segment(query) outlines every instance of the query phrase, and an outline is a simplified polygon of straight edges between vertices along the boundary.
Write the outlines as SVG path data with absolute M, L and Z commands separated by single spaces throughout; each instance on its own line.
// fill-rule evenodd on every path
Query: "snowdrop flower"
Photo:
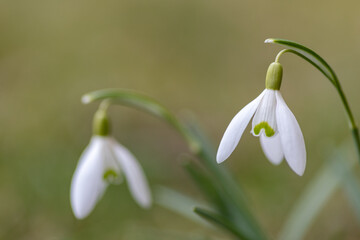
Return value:
M 113 137 L 109 136 L 109 125 L 105 110 L 99 109 L 94 118 L 94 134 L 89 144 L 81 156 L 72 179 L 71 188 L 71 204 L 74 214 L 78 219 L 82 219 L 88 216 L 103 195 L 107 187 L 111 183 L 117 184 L 122 181 L 123 175 L 126 180 L 131 193 L 136 202 L 143 208 L 149 208 L 152 202 L 151 195 L 148 184 L 142 169 L 134 156 L 124 147 L 117 142 Z
M 228 126 L 220 143 L 217 154 L 217 162 L 220 163 L 226 160 L 234 150 L 238 143 L 245 129 L 253 117 L 251 133 L 255 136 L 260 138 L 260 142 L 264 153 L 271 163 L 279 165 L 284 157 L 286 159 L 291 169 L 297 174 L 301 176 L 304 172 L 306 163 L 306 150 L 303 135 L 295 117 L 286 104 L 279 90 L 282 78 L 282 67 L 280 63 L 274 62 L 269 66 L 266 77 L 266 89 L 254 100 L 247 105 L 237 113 Z

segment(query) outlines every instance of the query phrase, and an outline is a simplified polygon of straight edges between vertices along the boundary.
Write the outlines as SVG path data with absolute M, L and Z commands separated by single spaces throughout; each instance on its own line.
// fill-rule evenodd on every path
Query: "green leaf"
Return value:
M 227 220 L 229 225 L 232 225 L 232 228 L 242 233 L 248 239 L 257 240 L 262 239 L 266 239 L 261 230 L 260 230 L 250 214 L 248 208 L 244 205 L 239 206 L 240 203 L 234 202 L 233 196 L 224 191 L 224 186 L 219 184 L 218 180 L 210 175 L 193 161 L 188 161 L 184 166 L 184 167 L 198 186 L 205 196 L 221 214 L 222 218 Z
M 347 166 L 341 165 L 344 169 L 345 167 L 346 174 L 344 175 L 344 179 L 343 188 L 345 188 L 345 191 L 347 195 L 348 199 L 354 210 L 356 216 L 358 220 L 359 223 L 360 221 L 360 186 L 359 181 L 354 174 L 351 169 L 354 164 L 345 163 L 346 165 Z
M 337 77 L 335 73 L 327 62 L 315 52 L 312 50 L 298 43 L 289 40 L 274 38 L 270 38 L 265 40 L 265 43 L 271 43 L 278 44 L 284 46 L 288 49 L 289 49 L 293 50 L 291 52 L 296 54 L 304 59 L 310 63 L 314 66 L 320 71 L 336 86 L 338 86 L 338 82 Z
M 231 224 L 231 222 L 230 222 L 222 216 L 216 213 L 200 208 L 196 207 L 194 210 L 194 212 L 206 220 L 224 229 L 225 229 L 231 233 L 239 239 L 244 239 L 246 240 L 250 238 L 248 238 L 240 231 Z
M 216 177 L 216 181 L 221 185 L 223 190 L 228 194 L 243 212 L 249 208 L 246 205 L 246 200 L 245 195 L 242 190 L 240 184 L 234 180 L 227 168 L 222 164 L 218 164 L 215 159 L 216 153 L 213 145 L 203 131 L 199 125 L 193 115 L 190 119 L 188 117 L 187 126 L 192 135 L 197 138 L 202 147 L 202 151 L 198 154 L 203 163 L 211 174 Z M 249 221 L 255 221 L 250 215 L 252 215 L 249 213 Z
M 252 213 L 250 208 L 248 206 L 245 196 L 240 187 L 240 183 L 235 182 L 228 170 L 222 165 L 217 164 L 215 159 L 216 153 L 213 146 L 209 141 L 207 136 L 206 136 L 193 116 L 188 117 L 187 126 L 192 135 L 197 138 L 201 145 L 201 152 L 199 152 L 198 156 L 202 161 L 211 177 L 210 179 L 213 183 L 214 186 L 219 186 L 219 192 L 221 192 L 221 198 L 227 207 L 225 208 L 217 208 L 220 210 L 226 210 L 222 213 L 228 217 L 238 229 L 246 229 L 249 233 L 252 239 L 266 239 L 266 237 Z
M 204 225 L 204 221 L 200 220 L 197 216 L 193 214 L 193 210 L 195 206 L 200 205 L 204 205 L 204 204 L 196 200 L 191 197 L 172 189 L 162 186 L 158 186 L 155 190 L 155 202 L 159 205 L 180 215 L 197 223 Z M 210 226 L 207 223 L 206 226 Z
M 82 102 L 85 104 L 91 103 L 95 101 L 102 100 L 110 101 L 112 103 L 123 105 L 135 108 L 155 116 L 165 121 L 172 126 L 182 135 L 189 145 L 190 149 L 194 152 L 200 151 L 200 147 L 198 142 L 194 138 L 183 126 L 171 112 L 157 101 L 143 94 L 128 90 L 124 89 L 105 89 L 101 90 L 95 91 L 85 94 L 82 98 Z
M 222 193 L 222 191 L 219 186 L 215 183 L 213 179 L 211 179 L 209 175 L 193 161 L 187 161 L 184 165 L 183 163 L 184 168 L 198 186 L 199 188 L 204 194 L 211 203 L 218 208 L 218 210 L 222 212 L 225 215 L 227 215 L 229 211 L 231 212 L 236 210 L 231 208 L 233 207 L 232 206 L 227 204 L 227 203 L 226 199 Z
M 278 239 L 283 240 L 299 240 L 304 239 L 305 236 L 310 227 L 328 200 L 334 193 L 336 189 L 340 186 L 344 178 L 348 172 L 343 166 L 344 162 L 344 155 L 347 155 L 343 146 L 341 149 L 336 149 L 330 159 L 326 162 L 324 167 L 320 170 L 313 180 L 312 179 L 300 197 L 286 220 Z M 355 161 L 352 161 L 349 165 L 353 168 Z M 353 157 L 348 159 L 354 159 Z

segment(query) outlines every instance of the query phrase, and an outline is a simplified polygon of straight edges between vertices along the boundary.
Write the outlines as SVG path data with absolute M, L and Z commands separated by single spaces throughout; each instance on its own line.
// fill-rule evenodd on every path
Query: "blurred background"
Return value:
M 98 104 L 82 105 L 80 99 L 84 93 L 103 88 L 126 88 L 142 92 L 158 100 L 182 118 L 191 112 L 216 147 L 232 117 L 264 89 L 266 69 L 281 48 L 263 43 L 266 38 L 273 37 L 294 40 L 312 48 L 328 61 L 338 74 L 356 118 L 360 120 L 360 110 L 357 104 L 360 100 L 359 90 L 360 30 L 359 1 L 288 1 L 138 0 L 62 0 L 42 0 L 24 1 L 0 0 L 0 11 L 0 239 L 187 239 L 188 235 L 226 238 L 229 236 L 215 228 L 211 230 L 158 206 L 146 211 L 139 208 L 132 199 L 125 184 L 110 187 L 91 215 L 83 221 L 76 220 L 72 213 L 69 201 L 70 181 L 80 155 L 90 140 L 92 117 Z M 328 149 L 350 139 L 346 118 L 336 92 L 326 78 L 312 66 L 294 55 L 288 54 L 280 58 L 284 68 L 284 76 L 281 90 L 288 105 L 296 116 L 304 134 L 308 155 L 307 168 L 303 177 L 299 177 L 291 171 L 285 162 L 276 168 L 267 161 L 260 148 L 259 141 L 246 131 L 234 154 L 225 163 L 247 195 L 249 205 L 265 230 L 272 236 L 276 236 L 293 205 L 309 181 L 326 162 Z M 179 154 L 189 151 L 176 132 L 158 119 L 132 109 L 115 106 L 110 109 L 115 137 L 135 154 L 146 171 L 151 186 L 162 185 L 178 190 L 200 200 L 202 196 L 181 167 Z M 359 239 L 360 235 L 356 219 L 344 193 L 340 189 L 327 204 L 308 234 L 306 239 Z M 358 165 L 355 172 L 360 174 Z

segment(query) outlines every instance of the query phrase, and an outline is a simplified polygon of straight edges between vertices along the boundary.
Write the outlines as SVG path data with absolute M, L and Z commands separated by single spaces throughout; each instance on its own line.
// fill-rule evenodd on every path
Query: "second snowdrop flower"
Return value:
M 217 156 L 217 162 L 220 163 L 224 161 L 229 157 L 236 147 L 244 131 L 252 118 L 252 127 L 251 132 L 254 136 L 259 137 L 262 148 L 267 158 L 274 164 L 280 164 L 283 158 L 286 159 L 291 169 L 300 176 L 304 174 L 306 163 L 306 150 L 303 135 L 295 117 L 286 104 L 279 90 L 281 85 L 282 77 L 282 67 L 280 63 L 274 62 L 269 66 L 266 77 L 266 89 L 255 99 L 247 105 L 233 118 L 225 132 L 218 149 Z
M 125 178 L 131 193 L 136 202 L 142 207 L 147 208 L 151 206 L 151 195 L 147 181 L 142 169 L 134 156 L 123 146 L 118 143 L 114 138 L 109 135 L 109 124 L 105 109 L 100 108 L 95 115 L 94 120 L 94 134 L 89 144 L 81 156 L 74 174 L 71 185 L 71 204 L 74 214 L 78 219 L 82 219 L 88 216 L 102 196 L 110 183 L 119 183 Z

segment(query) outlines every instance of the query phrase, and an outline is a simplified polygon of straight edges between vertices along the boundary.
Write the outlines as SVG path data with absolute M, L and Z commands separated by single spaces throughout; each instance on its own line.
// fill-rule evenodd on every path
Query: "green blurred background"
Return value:
M 320 53 L 336 70 L 354 112 L 356 119 L 360 119 L 360 111 L 357 104 L 360 100 L 359 91 L 360 30 L 359 1 L 289 1 L 137 0 L 62 0 L 40 0 L 26 1 L 0 0 L 0 7 L 0 148 L 0 239 L 187 239 L 188 235 L 218 236 L 226 239 L 227 235 L 216 229 L 210 230 L 158 206 L 146 211 L 139 208 L 132 199 L 125 184 L 110 187 L 91 215 L 83 221 L 77 221 L 72 214 L 69 202 L 69 186 L 78 158 L 91 137 L 91 123 L 96 104 L 84 107 L 79 100 L 85 92 L 105 88 L 125 88 L 139 91 L 155 98 L 181 117 L 192 111 L 216 148 L 227 125 L 235 113 L 263 90 L 266 70 L 281 48 L 262 43 L 268 37 L 286 38 L 305 44 Z M 345 115 L 336 92 L 322 74 L 309 64 L 295 56 L 288 54 L 280 58 L 284 68 L 282 94 L 295 115 L 303 131 L 308 153 L 307 168 L 304 177 L 299 177 L 291 171 L 285 162 L 278 167 L 273 166 L 265 159 L 257 139 L 246 133 L 232 156 L 224 165 L 228 166 L 248 196 L 249 204 L 265 230 L 272 236 L 276 236 L 292 206 L 308 182 L 326 161 L 328 149 L 350 139 Z M 125 107 L 113 107 L 110 111 L 116 138 L 136 155 L 143 166 L 152 186 L 165 185 L 200 199 L 201 195 L 181 168 L 178 155 L 188 150 L 176 132 L 155 118 Z M 360 234 L 355 218 L 343 192 L 339 191 L 327 204 L 308 235 L 308 239 L 358 239 Z

